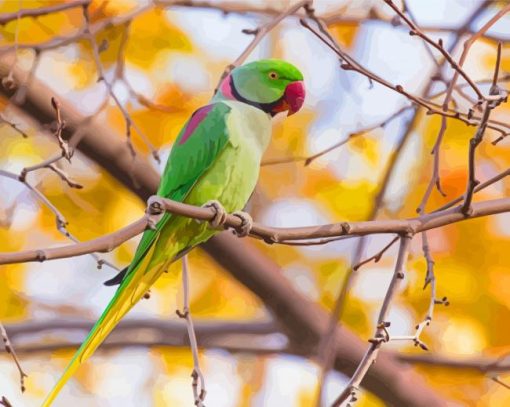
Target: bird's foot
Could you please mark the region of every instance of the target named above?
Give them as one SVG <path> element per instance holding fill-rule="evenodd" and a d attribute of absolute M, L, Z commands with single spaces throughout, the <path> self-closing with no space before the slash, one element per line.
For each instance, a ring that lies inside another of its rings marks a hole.
<path fill-rule="evenodd" d="M 252 228 L 254 223 L 252 218 L 250 214 L 246 212 L 241 211 L 237 211 L 231 214 L 241 219 L 241 226 L 238 228 L 234 229 L 234 233 L 239 237 L 244 237 L 248 236 Z"/>
<path fill-rule="evenodd" d="M 146 212 L 148 217 L 148 221 L 147 226 L 149 229 L 156 230 L 157 228 L 157 224 L 163 216 L 165 212 L 163 203 L 162 198 L 156 195 L 153 195 L 148 199 Z"/>
<path fill-rule="evenodd" d="M 212 200 L 207 202 L 203 205 L 203 207 L 208 208 L 212 208 L 215 212 L 214 216 L 209 222 L 212 228 L 217 228 L 223 225 L 226 221 L 227 214 L 225 209 L 218 200 Z"/>

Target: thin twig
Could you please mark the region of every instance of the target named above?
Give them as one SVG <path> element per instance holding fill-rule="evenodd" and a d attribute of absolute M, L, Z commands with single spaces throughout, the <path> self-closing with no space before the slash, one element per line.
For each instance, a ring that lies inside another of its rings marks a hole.
<path fill-rule="evenodd" d="M 398 236 L 393 239 L 382 249 L 374 255 L 366 259 L 359 262 L 352 267 L 355 271 L 359 269 L 362 266 L 372 261 L 376 262 L 375 263 L 379 262 L 385 252 L 390 248 L 399 240 Z"/>
<path fill-rule="evenodd" d="M 502 386 L 505 387 L 505 388 L 510 390 L 510 385 L 502 381 L 497 377 L 491 377 L 491 381 L 492 380 Z"/>
<path fill-rule="evenodd" d="M 334 407 L 338 406 L 350 397 L 352 402 L 356 400 L 356 393 L 362 381 L 368 370 L 377 358 L 378 353 L 382 344 L 389 341 L 389 337 L 387 330 L 391 323 L 387 320 L 389 308 L 405 275 L 405 266 L 412 237 L 411 235 L 400 236 L 400 245 L 393 276 L 387 291 L 382 305 L 380 310 L 376 329 L 373 338 L 369 339 L 370 345 L 352 377 L 344 390 L 333 403 Z"/>
<path fill-rule="evenodd" d="M 467 216 L 469 216 L 471 209 L 471 204 L 474 192 L 474 188 L 480 183 L 476 178 L 475 156 L 478 145 L 482 142 L 487 126 L 488 121 L 492 110 L 498 106 L 502 102 L 504 98 L 499 97 L 500 95 L 499 89 L 497 85 L 498 75 L 500 67 L 502 43 L 498 43 L 497 51 L 497 55 L 493 79 L 489 94 L 492 96 L 497 96 L 497 98 L 485 101 L 483 105 L 483 113 L 481 122 L 474 136 L 470 141 L 469 148 L 468 164 L 469 168 L 469 173 L 464 202 L 462 206 L 462 212 Z"/>
<path fill-rule="evenodd" d="M 486 99 L 477 85 L 465 72 L 460 64 L 456 62 L 452 56 L 444 47 L 441 38 L 437 42 L 433 40 L 427 35 L 416 25 L 394 4 L 392 0 L 382 0 L 392 8 L 399 17 L 403 19 L 410 28 L 409 34 L 418 36 L 440 52 L 448 62 L 452 68 L 468 82 L 477 95 L 480 101 Z"/>
<path fill-rule="evenodd" d="M 63 235 L 75 243 L 79 243 L 78 239 L 70 233 L 67 229 L 68 222 L 62 213 L 58 209 L 57 207 L 50 202 L 48 198 L 35 187 L 28 183 L 25 178 L 27 173 L 22 170 L 22 171 L 19 175 L 0 169 L 0 176 L 6 177 L 21 183 L 34 194 L 38 201 L 51 211 L 55 216 L 57 230 Z M 115 265 L 101 258 L 96 253 L 90 252 L 86 252 L 96 259 L 98 269 L 102 269 L 102 265 L 106 265 L 118 271 L 118 269 Z M 44 260 L 44 255 L 39 252 L 36 256 L 35 260 L 41 261 Z M 47 164 L 46 167 L 51 168 L 52 164 Z M 64 172 L 61 171 L 64 177 L 67 177 Z M 68 179 L 66 182 L 74 182 Z"/>
<path fill-rule="evenodd" d="M 5 396 L 1 396 L 3 397 L 0 400 L 0 405 L 1 405 L 5 407 L 13 407 L 11 403 L 9 401 Z"/>
<path fill-rule="evenodd" d="M 6 352 L 11 355 L 17 367 L 20 377 L 20 386 L 21 392 L 25 392 L 25 386 L 24 379 L 29 376 L 23 371 L 22 367 L 15 350 L 10 341 L 5 328 L 3 324 L 0 321 L 0 335 L 3 341 Z M 8 404 L 3 404 L 6 405 Z"/>
<path fill-rule="evenodd" d="M 428 237 L 425 231 L 422 234 L 422 248 L 427 265 L 427 269 L 425 279 L 424 290 L 429 284 L 431 292 L 428 311 L 423 321 L 417 324 L 415 334 L 412 338 L 416 346 L 420 346 L 424 350 L 428 349 L 420 338 L 424 328 L 429 326 L 432 320 L 434 307 L 436 303 L 449 304 L 445 296 L 439 303 L 436 299 L 436 281 L 434 271 L 434 263 L 428 242 Z M 440 160 L 440 148 L 447 129 L 447 120 L 446 116 L 442 116 L 439 132 L 433 147 L 432 152 L 434 157 L 433 164 L 433 172 L 424 194 L 417 209 L 417 214 L 423 214 L 432 193 L 434 186 L 444 196 L 446 196 L 441 187 L 439 170 Z M 497 19 L 493 19 L 478 31 L 478 32 L 471 36 L 469 40 L 464 43 L 464 49 L 459 62 L 458 66 L 462 67 L 468 54 L 469 49 L 474 42 L 483 31 L 488 29 Z M 454 76 L 448 85 L 442 107 L 443 112 L 448 111 L 451 98 L 459 76 L 459 70 L 455 70 Z M 488 2 L 483 2 L 475 12 L 474 16 L 487 7 Z"/>
<path fill-rule="evenodd" d="M 2 122 L 4 123 L 20 134 L 23 138 L 28 138 L 28 134 L 23 130 L 18 127 L 18 125 L 8 120 L 2 115 L 0 113 L 0 122 Z"/>
<path fill-rule="evenodd" d="M 54 164 L 50 164 L 45 167 L 48 168 L 54 172 L 68 185 L 72 188 L 81 189 L 84 187 L 80 184 L 70 179 L 68 175 Z"/>
<path fill-rule="evenodd" d="M 434 309 L 436 304 L 442 304 L 448 307 L 449 303 L 448 300 L 445 296 L 440 300 L 436 298 L 436 280 L 434 270 L 434 262 L 432 258 L 428 241 L 428 237 L 426 232 L 421 232 L 422 242 L 422 249 L 426 260 L 427 266 L 424 285 L 423 289 L 430 285 L 430 294 L 429 305 L 425 316 L 422 321 L 416 325 L 414 335 L 399 337 L 392 337 L 391 340 L 409 340 L 413 342 L 415 346 L 419 346 L 423 350 L 429 351 L 427 346 L 421 338 L 421 336 L 425 328 L 429 326 L 432 322 Z"/>
<path fill-rule="evenodd" d="M 21 9 L 17 12 L 7 13 L 0 14 L 0 25 L 4 25 L 13 20 L 20 18 L 29 17 L 33 18 L 56 13 L 67 10 L 73 8 L 84 6 L 89 4 L 91 0 L 77 0 L 71 3 L 66 3 L 60 4 L 44 7 L 32 9 Z"/>
<path fill-rule="evenodd" d="M 31 172 L 40 169 L 44 168 L 48 168 L 58 161 L 63 158 L 62 154 L 59 154 L 32 166 L 26 167 L 22 169 L 18 178 L 20 181 L 25 182 L 27 174 Z"/>
<path fill-rule="evenodd" d="M 57 126 L 55 132 L 55 136 L 57 140 L 62 152 L 62 156 L 70 162 L 70 160 L 73 154 L 72 150 L 70 150 L 67 142 L 62 137 L 62 133 L 65 127 L 65 122 L 62 118 L 60 103 L 55 97 L 51 97 L 51 105 L 55 111 L 57 120 L 56 123 Z"/>
<path fill-rule="evenodd" d="M 510 175 L 510 168 L 503 171 L 495 176 L 484 182 L 477 185 L 474 189 L 475 193 L 480 191 L 490 186 L 504 178 Z M 463 201 L 465 195 L 463 194 L 454 199 L 438 208 L 431 213 L 435 213 L 447 209 L 451 208 L 456 204 Z"/>
<path fill-rule="evenodd" d="M 134 122 L 125 108 L 122 104 L 113 90 L 112 83 L 106 79 L 104 69 L 99 56 L 99 50 L 90 26 L 90 19 L 88 7 L 84 5 L 83 10 L 83 14 L 85 22 L 84 34 L 91 45 L 96 68 L 99 76 L 97 81 L 101 81 L 105 84 L 107 91 L 112 98 L 122 114 L 126 124 L 126 141 L 131 153 L 133 160 L 136 156 L 136 152 L 131 140 L 131 128 L 132 126 L 149 149 L 153 157 L 158 161 L 160 159 L 156 149 L 145 134 L 141 130 L 139 126 Z"/>
<path fill-rule="evenodd" d="M 271 159 L 263 161 L 261 165 L 264 166 L 269 166 L 273 165 L 304 161 L 304 165 L 307 166 L 317 159 L 335 150 L 344 145 L 354 138 L 365 134 L 379 128 L 384 128 L 389 123 L 406 111 L 412 108 L 412 106 L 404 106 L 383 121 L 375 125 L 371 126 L 365 128 L 349 134 L 346 138 L 315 154 L 303 157 L 292 157 L 276 159 Z"/>
<path fill-rule="evenodd" d="M 369 70 L 361 65 L 348 54 L 339 47 L 338 43 L 333 44 L 318 31 L 310 25 L 305 19 L 300 19 L 301 24 L 310 31 L 327 46 L 340 57 L 341 63 L 340 67 L 347 71 L 354 71 L 366 77 L 370 80 L 378 83 L 404 96 L 413 103 L 426 109 L 427 115 L 440 115 L 444 117 L 451 118 L 461 121 L 469 126 L 474 126 L 479 124 L 479 118 L 468 113 L 463 113 L 449 108 L 445 110 L 437 107 L 435 103 L 414 95 L 408 91 L 400 84 L 394 85 Z M 503 128 L 509 128 L 509 125 L 504 123 L 496 125 L 491 123 L 488 127 L 500 133 L 504 138 L 509 132 Z"/>
<path fill-rule="evenodd" d="M 463 49 L 458 65 L 462 67 L 466 59 L 470 49 L 475 42 L 488 31 L 488 29 L 494 25 L 498 21 L 508 12 L 510 11 L 510 4 L 504 7 L 477 31 L 475 32 L 464 42 Z M 459 76 L 459 72 L 455 71 L 453 77 L 447 90 L 447 96 L 446 98 L 448 101 L 450 93 L 451 94 Z M 481 7 L 487 7 L 490 2 L 485 1 Z"/>
<path fill-rule="evenodd" d="M 192 379 L 192 386 L 195 406 L 200 407 L 205 407 L 203 403 L 205 399 L 206 393 L 205 380 L 200 368 L 199 363 L 198 345 L 190 311 L 189 288 L 189 283 L 188 260 L 187 255 L 184 255 L 182 259 L 182 272 L 183 294 L 183 310 L 181 311 L 177 310 L 176 312 L 179 317 L 185 320 L 192 353 L 193 363 L 193 370 L 191 375 Z"/>
<path fill-rule="evenodd" d="M 434 157 L 433 162 L 433 171 L 427 187 L 425 192 L 416 211 L 420 214 L 424 214 L 426 205 L 429 200 L 433 190 L 434 185 L 444 198 L 446 195 L 441 187 L 440 180 L 440 172 L 439 168 L 440 162 L 440 150 L 441 146 L 447 127 L 447 121 L 445 116 L 441 116 L 441 122 L 440 129 L 433 148 L 431 153 L 432 153 Z"/>

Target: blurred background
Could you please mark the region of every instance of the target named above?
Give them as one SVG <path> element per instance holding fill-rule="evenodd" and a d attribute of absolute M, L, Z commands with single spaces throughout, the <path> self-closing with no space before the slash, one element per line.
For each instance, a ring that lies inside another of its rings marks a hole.
<path fill-rule="evenodd" d="M 298 226 L 368 219 L 397 148 L 401 148 L 378 214 L 379 219 L 414 217 L 432 172 L 431 149 L 439 131 L 440 118 L 415 109 L 404 96 L 371 82 L 356 72 L 341 70 L 337 56 L 290 16 L 269 33 L 249 56 L 248 61 L 269 57 L 287 59 L 303 71 L 308 96 L 301 112 L 289 118 L 277 117 L 257 188 L 248 208 L 256 222 L 274 226 Z M 116 97 L 133 121 L 132 140 L 139 160 L 147 160 L 160 173 L 176 135 L 190 114 L 209 100 L 224 68 L 241 54 L 253 37 L 241 31 L 255 28 L 275 18 L 271 9 L 284 10 L 292 1 L 213 1 L 199 4 L 161 5 L 132 0 L 93 0 L 89 8 L 104 71 Z M 429 237 L 436 272 L 438 297 L 448 296 L 450 307 L 436 306 L 433 320 L 422 336 L 431 353 L 461 361 L 503 355 L 510 350 L 510 279 L 507 252 L 510 242 L 510 218 L 507 213 L 431 230 Z M 56 98 L 115 132 L 122 141 L 126 136 L 125 117 L 99 78 L 89 42 L 78 36 L 84 25 L 81 7 L 32 18 L 15 19 L 0 27 L 0 59 L 15 52 L 17 68 L 34 74 L 31 80 L 45 83 Z M 192 364 L 190 347 L 182 346 L 123 346 L 97 351 L 65 388 L 55 405 L 96 406 L 193 406 L 190 375 Z M 108 264 L 99 269 L 92 255 L 60 260 L 0 266 L 0 321 L 8 326 L 96 320 L 115 291 L 101 284 L 116 273 Z M 364 66 L 415 94 L 437 95 L 445 90 L 445 82 L 430 80 L 441 58 L 394 20 L 394 12 L 378 0 L 315 0 L 316 15 L 327 16 L 328 26 L 340 45 Z M 206 381 L 208 406 L 313 406 L 320 369 L 314 360 L 278 352 L 231 351 L 221 343 L 201 349 L 200 362 Z M 72 188 L 48 168 L 30 172 L 26 180 L 41 191 L 70 223 L 67 228 L 78 240 L 88 240 L 116 230 L 141 217 L 146 204 L 95 163 L 77 151 L 70 163 L 60 160 L 59 167 L 84 188 Z M 50 346 L 55 343 L 79 344 L 85 335 L 84 329 L 56 329 L 38 333 L 20 333 L 12 338 L 27 376 L 25 394 L 20 394 L 18 371 L 9 355 L 0 353 L 0 391 L 15 407 L 38 405 L 65 367 L 75 348 Z M 270 245 L 251 239 L 251 243 L 280 266 L 285 277 L 298 292 L 329 311 L 350 266 L 357 239 L 307 247 Z M 190 254 L 192 316 L 197 324 L 223 322 L 264 323 L 272 317 L 265 304 L 199 249 Z M 0 252 L 58 246 L 69 241 L 55 228 L 55 215 L 45 207 L 18 181 L 0 176 Z M 508 2 L 465 0 L 406 0 L 406 8 L 431 37 L 443 39 L 446 49 L 456 42 L 453 53 L 458 59 L 465 37 L 457 30 L 480 8 L 469 29 L 477 30 Z M 49 127 L 41 127 L 4 97 L 0 100 L 2 117 L 26 133 L 26 138 L 6 123 L 0 125 L 0 169 L 17 173 L 60 152 Z M 414 368 L 435 392 L 462 405 L 501 406 L 510 404 L 510 391 L 478 371 L 417 364 Z M 364 265 L 349 295 L 343 322 L 365 342 L 372 334 L 382 300 L 393 272 L 397 244 L 377 262 Z M 390 311 L 391 335 L 413 335 L 415 325 L 425 318 L 430 292 L 422 289 L 426 267 L 419 236 L 412 243 L 407 277 Z M 468 142 L 476 129 L 449 119 L 441 154 L 440 171 L 445 198 L 434 190 L 426 209 L 432 210 L 462 193 L 466 186 Z M 175 312 L 182 304 L 180 265 L 176 265 L 152 288 L 150 299 L 139 302 L 126 319 L 178 322 Z M 476 81 L 492 78 L 498 39 L 503 41 L 502 74 L 510 72 L 510 13 L 474 44 L 464 66 L 467 73 Z M 510 143 L 490 144 L 499 134 L 489 130 L 477 153 L 478 179 L 486 180 L 510 166 Z M 138 243 L 136 237 L 102 257 L 121 269 L 128 264 Z M 61 2 L 21 0 L 0 2 L 0 13 L 15 13 L 20 9 L 47 7 Z M 323 399 L 330 404 L 348 381 L 348 377 L 336 372 L 328 376 Z M 475 196 L 479 200 L 508 196 L 510 181 L 504 179 Z M 363 259 L 377 252 L 395 237 L 382 235 L 368 238 Z M 31 46 L 79 34 L 75 40 L 37 54 Z M 365 129 L 371 129 L 306 165 L 303 160 Z M 271 332 L 262 338 L 265 346 L 285 348 L 285 336 Z M 410 342 L 396 342 L 384 346 L 403 353 L 424 353 Z M 358 406 L 384 406 L 384 400 L 363 391 Z M 510 123 L 510 105 L 504 104 L 491 117 Z M 466 111 L 471 103 L 456 94 L 457 109 Z M 161 164 L 154 159 L 144 137 L 160 152 Z M 258 347 L 248 336 L 235 339 L 248 347 Z M 452 70 L 446 67 L 441 71 L 449 79 Z"/>

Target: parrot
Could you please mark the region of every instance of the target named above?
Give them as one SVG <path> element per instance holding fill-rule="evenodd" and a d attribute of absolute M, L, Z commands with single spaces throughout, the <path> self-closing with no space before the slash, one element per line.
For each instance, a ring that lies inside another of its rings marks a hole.
<path fill-rule="evenodd" d="M 261 159 L 271 139 L 271 118 L 281 112 L 291 115 L 300 110 L 304 102 L 305 92 L 303 76 L 299 69 L 287 61 L 276 59 L 264 59 L 238 66 L 232 69 L 220 83 L 216 92 L 208 104 L 197 109 L 189 118 L 173 143 L 157 192 L 157 196 L 197 206 L 211 206 L 219 217 L 227 212 L 237 214 L 242 220 L 243 227 L 250 228 L 252 220 L 246 213 L 242 212 L 256 186 L 259 174 Z M 221 230 L 211 226 L 216 216 L 210 224 L 165 212 L 153 226 L 145 230 L 129 266 L 104 284 L 109 285 L 119 285 L 111 300 L 69 363 L 64 372 L 41 406 L 46 407 L 51 405 L 64 385 L 83 363 L 90 357 L 128 311 L 140 300 L 171 263 L 177 260 L 194 247 L 210 238 Z"/>

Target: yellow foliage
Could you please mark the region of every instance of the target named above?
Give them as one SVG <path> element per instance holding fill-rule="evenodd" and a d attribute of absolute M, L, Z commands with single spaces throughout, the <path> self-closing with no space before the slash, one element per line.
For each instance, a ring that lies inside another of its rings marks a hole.
<path fill-rule="evenodd" d="M 130 34 L 126 50 L 126 60 L 142 68 L 149 68 L 156 58 L 159 52 L 171 51 L 190 52 L 192 48 L 191 44 L 185 34 L 179 29 L 170 23 L 164 11 L 158 9 L 154 9 L 143 14 L 133 21 L 130 27 Z"/>
<path fill-rule="evenodd" d="M 331 184 L 323 189 L 317 190 L 313 197 L 325 207 L 335 214 L 335 221 L 348 219 L 353 221 L 357 221 L 366 219 L 373 205 L 373 199 L 371 198 L 376 191 L 376 186 L 368 181 L 353 182 L 347 181 L 340 181 L 335 184 Z"/>
<path fill-rule="evenodd" d="M 496 299 L 510 311 L 510 297 L 508 294 L 508 289 L 510 282 L 510 275 L 508 272 L 508 268 L 504 267 L 501 265 L 494 265 L 488 272 L 489 284 L 488 288 L 492 296 Z"/>
<path fill-rule="evenodd" d="M 298 406 L 305 407 L 311 406 L 314 403 L 316 396 L 314 389 L 304 389 L 300 391 L 299 391 L 297 395 L 298 402 Z"/>
<path fill-rule="evenodd" d="M 30 44 L 48 41 L 52 39 L 57 35 L 62 36 L 68 35 L 76 31 L 76 27 L 82 23 L 82 9 L 78 7 L 72 10 L 67 10 L 66 12 L 54 13 L 37 17 L 37 19 L 25 18 L 18 20 L 13 20 L 2 27 L 2 43 L 6 42 L 13 44 L 16 36 L 16 31 L 18 32 L 17 36 L 20 43 Z M 0 3 L 0 13 L 17 11 L 19 7 L 19 1 L 4 1 Z M 48 1 L 43 0 L 39 1 L 23 1 L 23 8 L 35 9 L 48 6 Z M 58 30 L 54 29 L 58 26 Z"/>
<path fill-rule="evenodd" d="M 28 305 L 26 300 L 19 297 L 17 293 L 22 291 L 24 283 L 24 265 L 14 264 L 16 265 L 0 266 L 0 297 L 2 300 L 2 305 L 0 308 L 0 321 L 19 321 L 27 317 L 26 307 Z"/>
<path fill-rule="evenodd" d="M 72 63 L 68 68 L 68 73 L 73 78 L 76 89 L 81 89 L 85 88 L 93 83 L 97 78 L 96 68 L 95 64 L 92 59 L 92 55 L 90 53 L 88 58 L 84 58 Z"/>
<path fill-rule="evenodd" d="M 138 4 L 135 0 L 117 0 L 113 1 L 97 0 L 93 0 L 89 6 L 89 10 L 91 23 L 95 23 L 104 19 L 114 17 L 120 14 L 126 13 L 135 9 Z"/>
<path fill-rule="evenodd" d="M 369 162 L 371 166 L 375 169 L 380 160 L 380 142 L 376 137 L 371 137 L 371 133 L 367 133 L 360 136 L 356 137 L 349 143 L 348 147 L 358 153 L 363 155 L 364 158 Z"/>
<path fill-rule="evenodd" d="M 367 392 L 363 392 L 360 396 L 359 401 L 355 402 L 361 407 L 384 407 L 385 405 L 383 402 L 372 394 Z"/>
<path fill-rule="evenodd" d="M 335 23 L 330 25 L 329 28 L 334 37 L 343 45 L 349 48 L 353 46 L 358 30 L 358 24 Z"/>
<path fill-rule="evenodd" d="M 192 357 L 190 350 L 186 348 L 153 347 L 151 350 L 152 354 L 156 355 L 163 365 L 164 371 L 168 374 L 174 374 L 180 371 L 185 370 L 186 372 L 190 372 L 193 366 Z"/>

